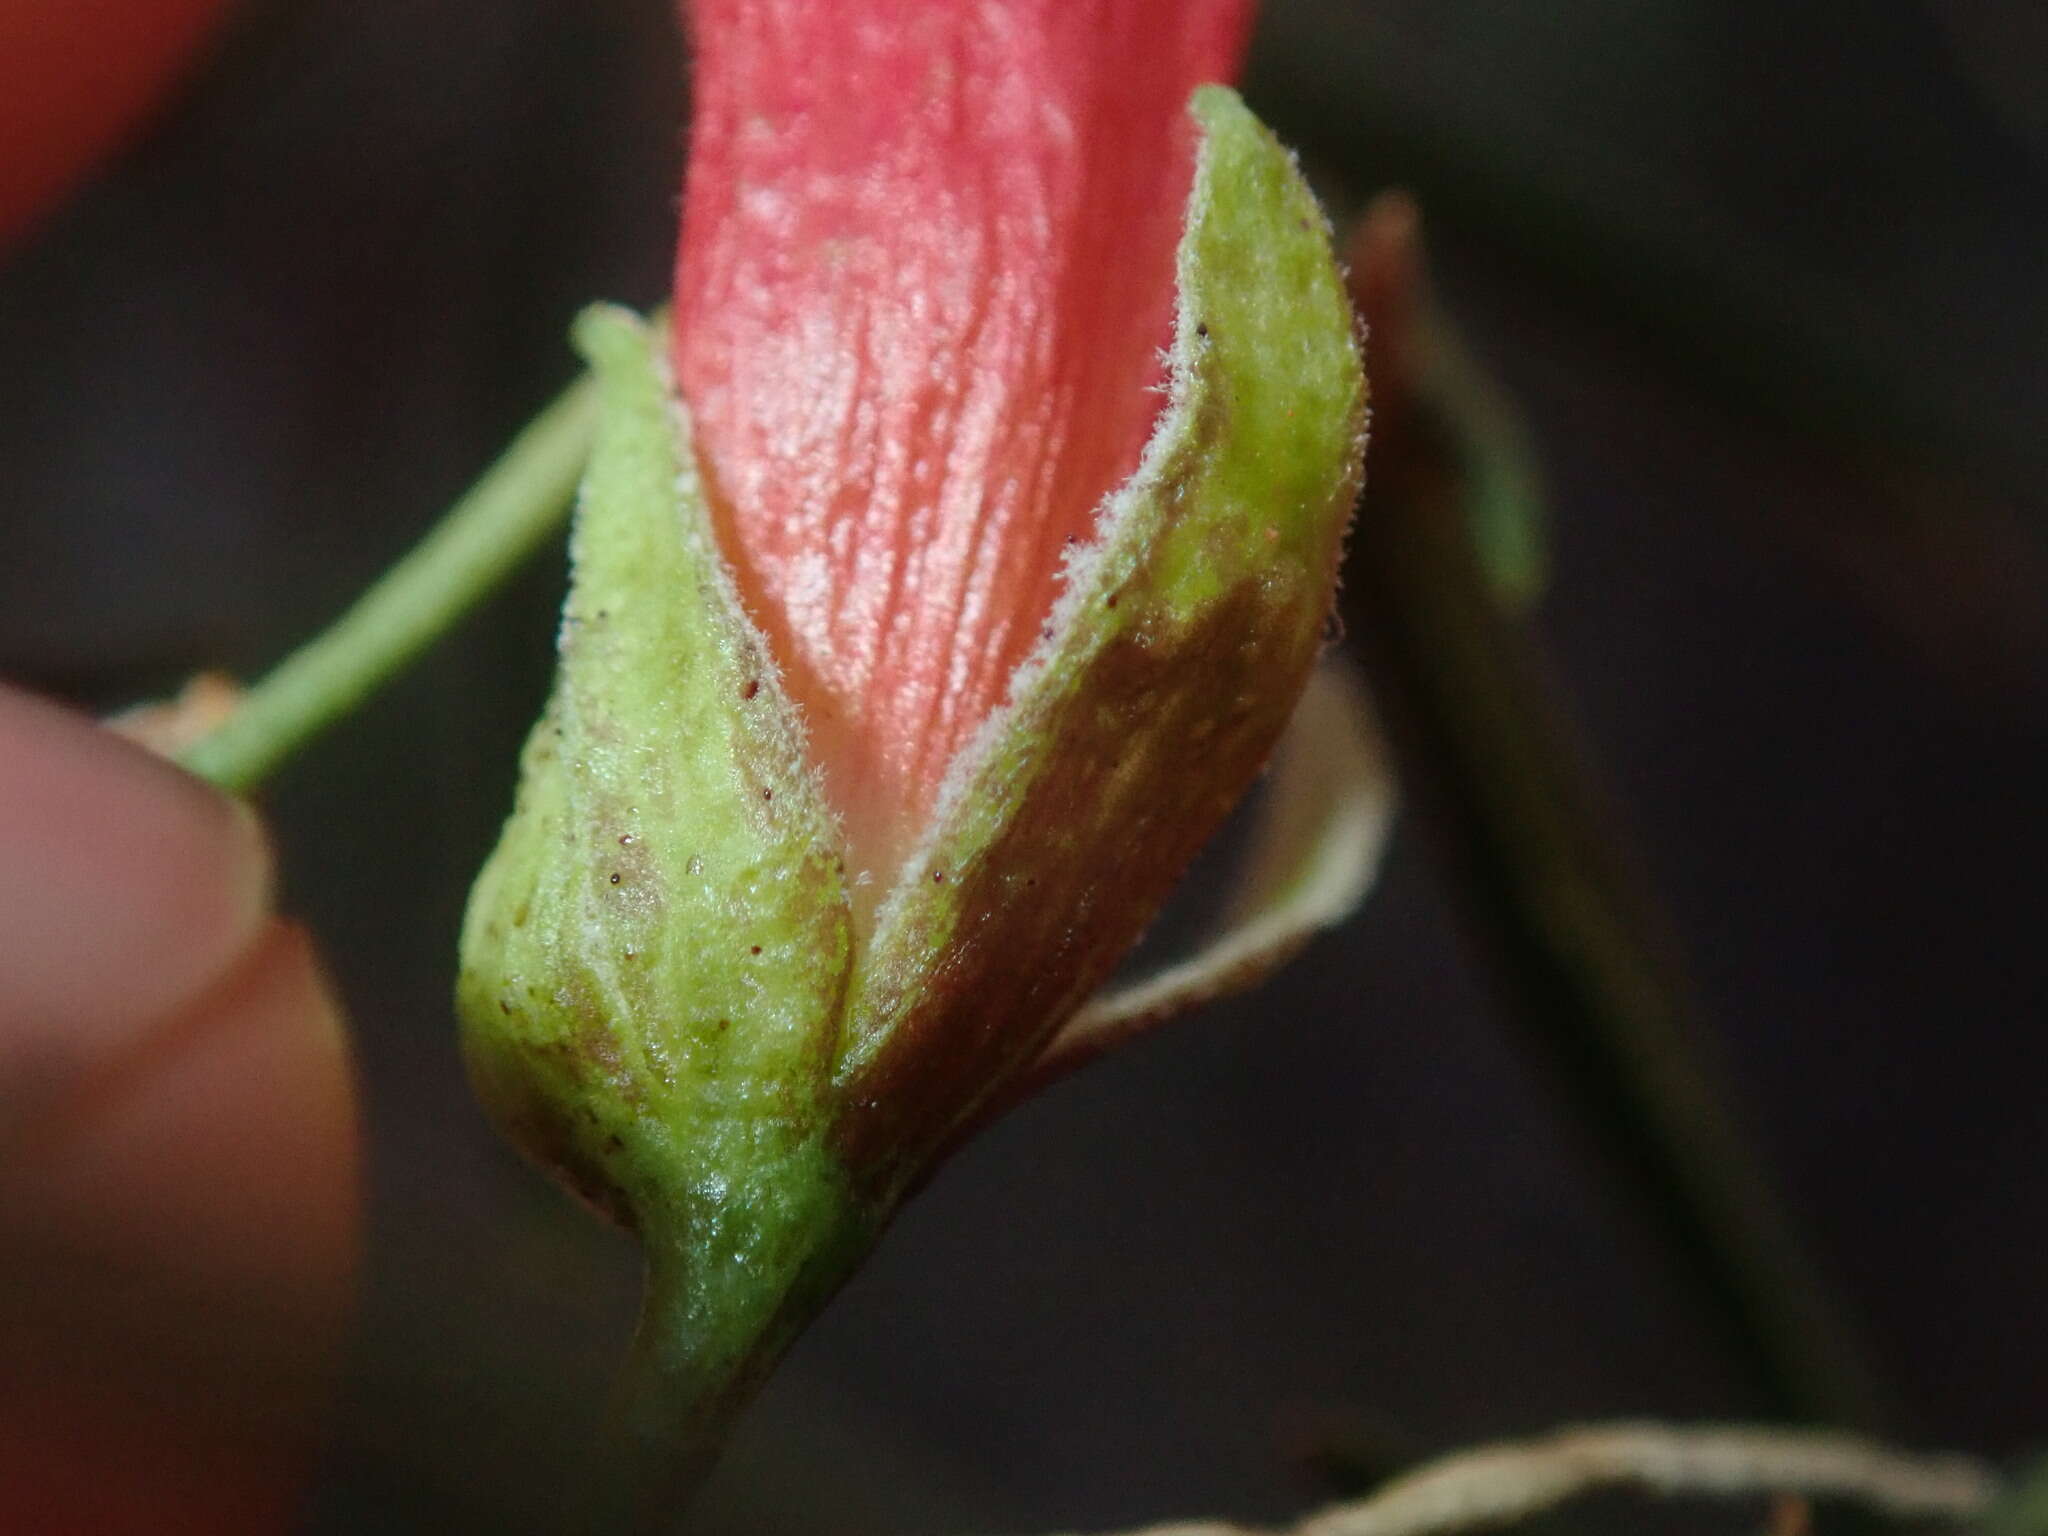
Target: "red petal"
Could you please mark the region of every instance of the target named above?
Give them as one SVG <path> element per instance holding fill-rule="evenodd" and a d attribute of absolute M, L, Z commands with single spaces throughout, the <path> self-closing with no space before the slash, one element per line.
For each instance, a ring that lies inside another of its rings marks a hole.
<path fill-rule="evenodd" d="M 9 240 L 90 165 L 113 149 L 165 90 L 223 8 L 222 0 L 0 0 L 0 244 Z"/>
<path fill-rule="evenodd" d="M 807 717 L 813 749 L 860 864 L 887 876 L 908 849 L 956 752 L 1003 698 L 1011 675 L 1039 639 L 1056 594 L 1064 545 L 1090 536 L 1096 507 L 1134 468 L 1159 406 L 1160 350 L 1170 335 L 1174 254 L 1191 177 L 1193 136 L 1183 108 L 1194 85 L 1235 75 L 1251 0 L 939 0 L 708 0 L 692 7 L 697 61 L 694 120 L 677 277 L 675 363 L 725 551 Z"/>

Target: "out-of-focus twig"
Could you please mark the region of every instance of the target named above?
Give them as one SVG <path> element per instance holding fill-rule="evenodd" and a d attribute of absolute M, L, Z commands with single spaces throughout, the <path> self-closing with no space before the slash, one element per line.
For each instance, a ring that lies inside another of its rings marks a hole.
<path fill-rule="evenodd" d="M 1376 418 L 1369 488 L 1346 571 L 1346 611 L 1386 715 L 1400 777 L 1438 845 L 1511 1013 L 1559 1076 L 1575 1110 L 1716 1317 L 1774 1413 L 1870 1428 L 1879 1417 L 1879 1394 L 1846 1326 L 1808 1262 L 1766 1175 L 1700 1057 L 1701 1034 L 1667 922 L 1626 854 L 1529 635 L 1513 623 L 1482 573 L 1470 531 L 1471 462 L 1485 455 L 1485 422 L 1470 416 L 1435 357 L 1416 210 L 1404 196 L 1384 196 L 1362 219 L 1349 256 L 1355 294 L 1368 320 Z"/>
<path fill-rule="evenodd" d="M 1508 1525 L 1592 1492 L 1633 1487 L 1654 1495 L 1732 1497 L 1786 1495 L 1851 1501 L 1902 1518 L 1970 1519 L 1987 1511 L 2002 1489 L 1990 1468 L 1965 1455 L 1913 1455 L 1846 1435 L 1752 1427 L 1672 1427 L 1645 1422 L 1566 1429 L 1545 1438 L 1461 1451 L 1401 1476 L 1367 1499 L 1331 1507 L 1287 1528 L 1285 1536 L 1436 1536 Z M 1256 1536 L 1250 1528 L 1226 1523 L 1198 1522 L 1155 1526 L 1128 1536 Z"/>
<path fill-rule="evenodd" d="M 2014 1471 L 2008 1480 L 2007 1488 L 1982 1523 L 1983 1536 L 2048 1536 L 2048 1455 L 2037 1455 Z"/>

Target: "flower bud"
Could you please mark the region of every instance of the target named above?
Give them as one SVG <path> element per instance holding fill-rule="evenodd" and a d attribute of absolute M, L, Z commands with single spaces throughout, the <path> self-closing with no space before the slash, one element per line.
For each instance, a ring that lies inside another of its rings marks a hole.
<path fill-rule="evenodd" d="M 906 1190 L 1105 980 L 1272 751 L 1319 648 L 1360 469 L 1365 393 L 1350 312 L 1324 221 L 1289 157 L 1227 88 L 1202 87 L 1188 108 L 1200 137 L 1177 250 L 1165 397 L 1137 465 L 1068 554 L 1040 637 L 957 749 L 907 830 L 865 843 L 848 828 L 875 824 L 835 797 L 788 666 L 744 598 L 659 335 L 619 311 L 592 311 L 577 334 L 600 379 L 605 413 L 578 514 L 558 680 L 524 755 L 517 806 L 470 902 L 459 991 L 466 1051 L 481 1098 L 514 1141 L 648 1241 L 654 1301 L 644 1342 L 720 1400 L 743 1388 L 838 1281 Z"/>

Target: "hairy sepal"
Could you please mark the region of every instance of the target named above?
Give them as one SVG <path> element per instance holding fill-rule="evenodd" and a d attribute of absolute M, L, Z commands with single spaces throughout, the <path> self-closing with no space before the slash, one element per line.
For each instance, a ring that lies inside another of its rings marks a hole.
<path fill-rule="evenodd" d="M 466 1058 L 481 1101 L 515 1143 L 601 1208 L 643 1232 L 677 1346 L 715 1360 L 746 1356 L 853 1208 L 828 1145 L 832 1066 L 853 954 L 837 829 L 807 763 L 800 725 L 712 541 L 681 415 L 646 327 L 620 310 L 585 314 L 577 335 L 601 382 L 603 421 L 578 506 L 555 692 L 524 752 L 516 807 L 473 892 L 464 929 L 458 999 Z"/>
<path fill-rule="evenodd" d="M 1319 647 L 1362 462 L 1366 391 L 1351 314 L 1325 220 L 1289 156 L 1229 89 L 1202 87 L 1189 106 L 1203 137 L 1177 262 L 1178 299 L 1167 405 L 1136 474 L 1102 510 L 1094 543 L 1075 550 L 1043 644 L 1014 680 L 1010 697 L 951 769 L 931 828 L 881 907 L 858 962 L 837 1076 L 846 1100 L 836 1140 L 849 1165 L 884 1187 L 917 1179 L 925 1161 L 1009 1075 L 1028 1063 L 1127 951 L 1195 852 L 1245 791 L 1280 735 Z"/>

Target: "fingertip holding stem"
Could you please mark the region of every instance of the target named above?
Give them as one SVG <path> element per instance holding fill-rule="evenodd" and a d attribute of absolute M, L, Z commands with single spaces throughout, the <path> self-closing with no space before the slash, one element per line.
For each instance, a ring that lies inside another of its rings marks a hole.
<path fill-rule="evenodd" d="M 256 814 L 145 751 L 52 704 L 0 688 L 0 1185 L 0 1529 L 44 1532 L 259 1531 L 288 1524 L 351 1305 L 360 1250 L 360 1137 L 341 1011 L 303 931 L 270 915 L 273 857 Z"/>
<path fill-rule="evenodd" d="M 214 793 L 187 774 L 55 704 L 0 688 L 0 980 L 0 1139 L 41 1104 L 191 1001 L 250 947 L 266 919 L 273 887 L 273 860 L 265 832 L 249 806 Z"/>

